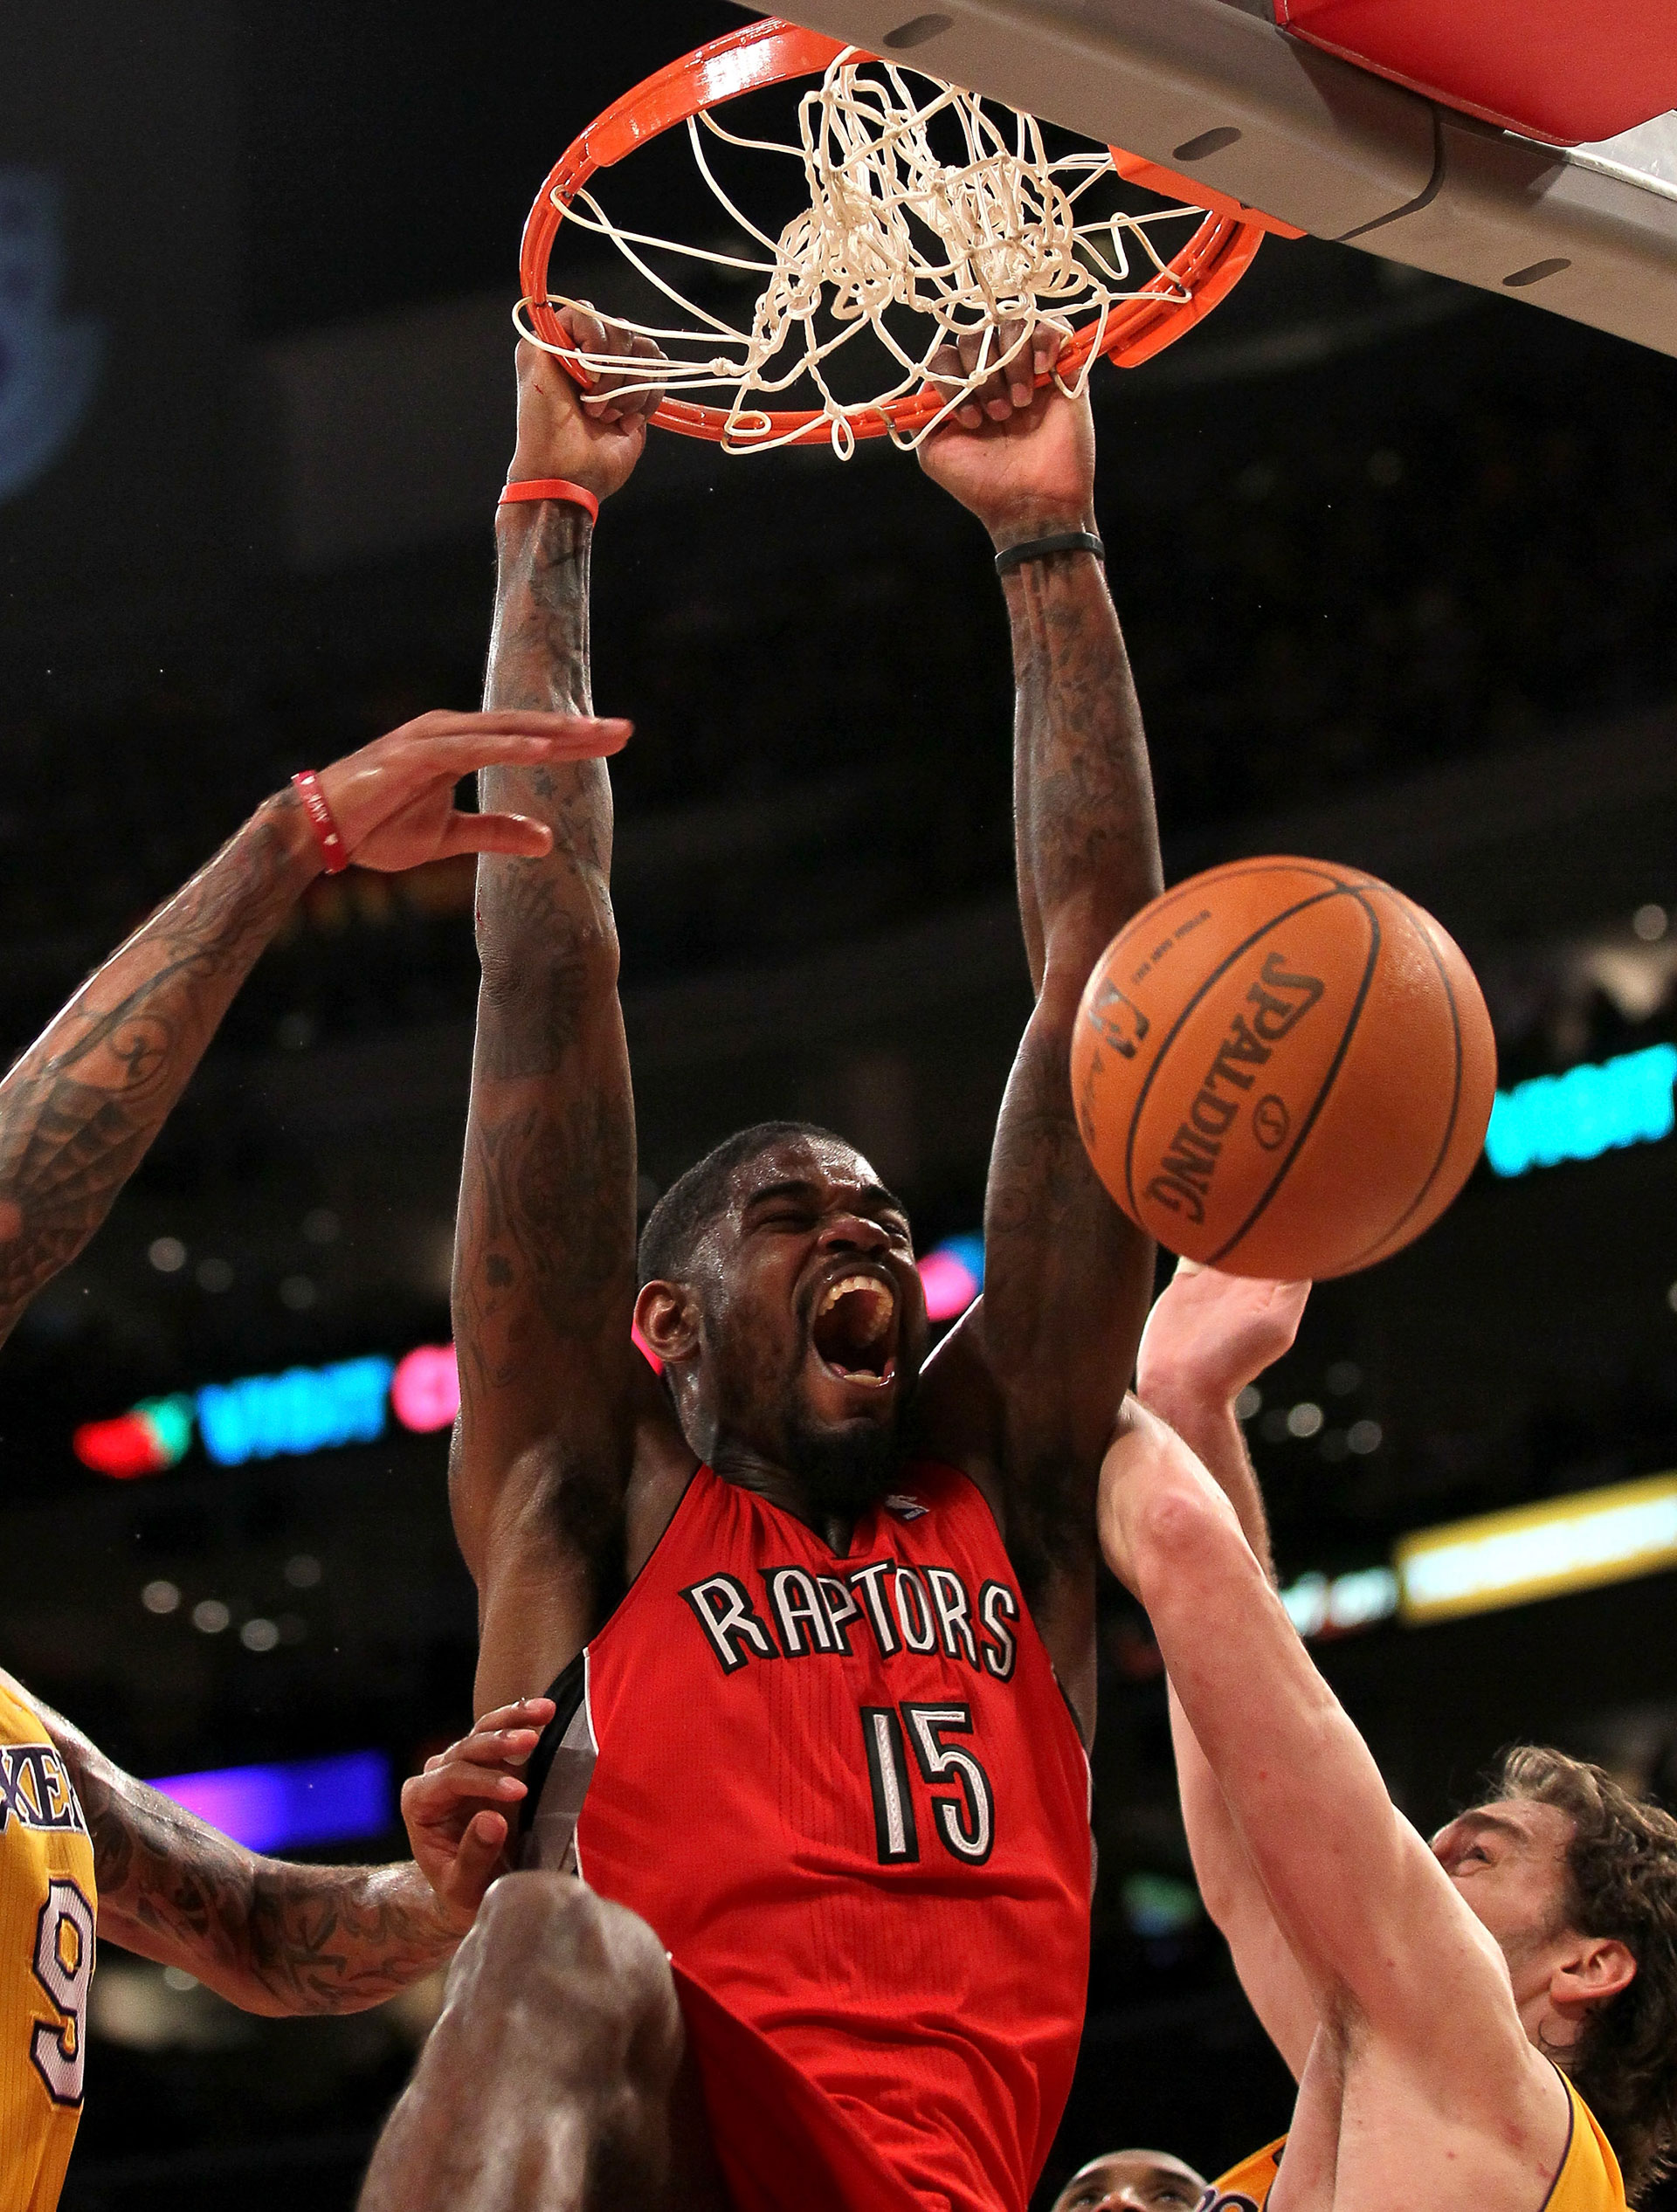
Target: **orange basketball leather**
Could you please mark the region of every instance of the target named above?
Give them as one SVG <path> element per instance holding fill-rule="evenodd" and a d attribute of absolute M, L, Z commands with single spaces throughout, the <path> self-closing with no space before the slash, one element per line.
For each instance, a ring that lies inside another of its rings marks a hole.
<path fill-rule="evenodd" d="M 1151 904 L 1113 942 L 1089 979 L 1073 1044 L 1072 1077 L 1080 1128 L 1098 1174 L 1124 1210 L 1173 1251 L 1246 1275 L 1322 1278 L 1366 1266 L 1417 1237 L 1453 1199 L 1480 1153 L 1495 1090 L 1495 1049 L 1484 1000 L 1465 957 L 1440 927 L 1398 891 L 1353 869 L 1280 857 L 1234 863 L 1194 878 Z"/>

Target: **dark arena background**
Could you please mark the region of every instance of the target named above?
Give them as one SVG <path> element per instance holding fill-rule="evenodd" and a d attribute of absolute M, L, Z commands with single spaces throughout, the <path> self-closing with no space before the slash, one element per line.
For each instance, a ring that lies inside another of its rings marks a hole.
<path fill-rule="evenodd" d="M 1444 1223 L 1399 1259 L 1315 1295 L 1298 1347 L 1246 1409 L 1290 1605 L 1410 1816 L 1436 1824 L 1509 1741 L 1548 1739 L 1677 1798 L 1677 364 L 1549 314 L 1310 240 L 1272 244 L 1216 320 L 1148 369 L 1095 375 L 1101 531 L 1149 726 L 1170 877 L 1248 851 L 1315 853 L 1374 869 L 1434 911 L 1475 962 L 1496 1021 L 1504 1092 L 1490 1153 Z M 741 19 L 719 0 L 646 0 L 618 11 L 384 0 L 10 0 L 0 34 L 0 1040 L 9 1060 L 94 962 L 273 788 L 428 706 L 476 704 L 491 601 L 491 510 L 510 449 L 517 235 L 536 183 L 580 124 L 645 71 Z M 245 990 L 179 1112 L 86 1257 L 45 1292 L 5 1350 L 0 1381 L 0 1659 L 145 1777 L 257 1768 L 277 1848 L 327 1858 L 397 1856 L 396 1786 L 469 1719 L 475 1609 L 445 1511 L 447 1278 L 476 981 L 470 863 L 319 882 Z M 852 1134 L 909 1202 L 952 1312 L 976 1278 L 986 1143 L 1030 992 L 1011 892 L 1007 631 L 982 530 L 890 450 L 733 461 L 658 433 L 634 483 L 603 519 L 595 556 L 597 698 L 638 727 L 615 774 L 625 1010 L 638 1080 L 644 1203 L 719 1134 L 770 1113 L 813 1117 Z M 266 2022 L 108 1947 L 94 1985 L 86 2110 L 64 2202 L 75 2212 L 349 2207 L 369 2143 L 435 2011 L 434 1989 L 342 2021 Z M 1120 2142 L 1158 2143 L 1211 2170 L 1285 2126 L 1287 2089 L 1197 1905 L 1175 1802 L 1161 1673 L 1144 1617 L 1110 1584 L 1103 1599 L 1094 1981 L 1080 2077 L 1041 2201 L 1079 2160 Z M 1557 1575 L 1462 1583 L 1471 1610 L 1432 1619 L 1405 1540 L 1516 1508 Z M 1625 1561 L 1568 1574 L 1577 1495 L 1648 1478 L 1671 1526 Z M 116 1481 L 126 1414 L 145 1404 L 174 1464 Z M 224 1387 L 293 1374 L 288 1395 Z"/>

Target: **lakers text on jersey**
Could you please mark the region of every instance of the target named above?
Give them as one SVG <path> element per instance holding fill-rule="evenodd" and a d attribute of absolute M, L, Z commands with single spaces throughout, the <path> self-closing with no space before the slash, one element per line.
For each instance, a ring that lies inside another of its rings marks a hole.
<path fill-rule="evenodd" d="M 95 1959 L 96 1893 L 93 1848 L 70 1776 L 36 1712 L 7 1685 L 0 1681 L 0 2203 L 21 2212 L 50 2212 L 58 2202 L 80 2114 L 83 2096 L 87 1999 Z"/>

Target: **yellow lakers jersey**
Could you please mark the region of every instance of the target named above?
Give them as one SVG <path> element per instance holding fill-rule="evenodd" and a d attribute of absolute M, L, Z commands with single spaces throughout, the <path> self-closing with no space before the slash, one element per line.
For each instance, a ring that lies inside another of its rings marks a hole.
<path fill-rule="evenodd" d="M 1210 2186 L 1197 2212 L 1263 2212 L 1277 2172 L 1287 2138 L 1281 2138 L 1244 2160 Z"/>
<path fill-rule="evenodd" d="M 38 1714 L 0 1675 L 0 2204 L 9 2212 L 51 2212 L 57 2206 L 82 2105 L 87 1998 L 95 1958 L 96 1896 L 93 1854 L 86 1826 L 67 1771 Z"/>
<path fill-rule="evenodd" d="M 1616 2155 L 1596 2119 L 1563 2072 L 1570 2105 L 1568 2140 L 1559 2172 L 1541 2212 L 1627 2212 L 1625 2188 Z M 1199 2212 L 1264 2212 L 1285 2145 L 1285 2137 L 1241 2163 L 1211 2186 Z"/>

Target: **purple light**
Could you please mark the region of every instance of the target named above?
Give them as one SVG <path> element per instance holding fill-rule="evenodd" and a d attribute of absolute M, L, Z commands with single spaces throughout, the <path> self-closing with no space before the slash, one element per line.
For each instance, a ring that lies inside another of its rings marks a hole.
<path fill-rule="evenodd" d="M 196 1772 L 155 1780 L 154 1788 L 248 1849 L 263 1851 L 381 1835 L 392 1823 L 391 1764 L 384 1753 L 369 1750 L 321 1760 Z"/>

